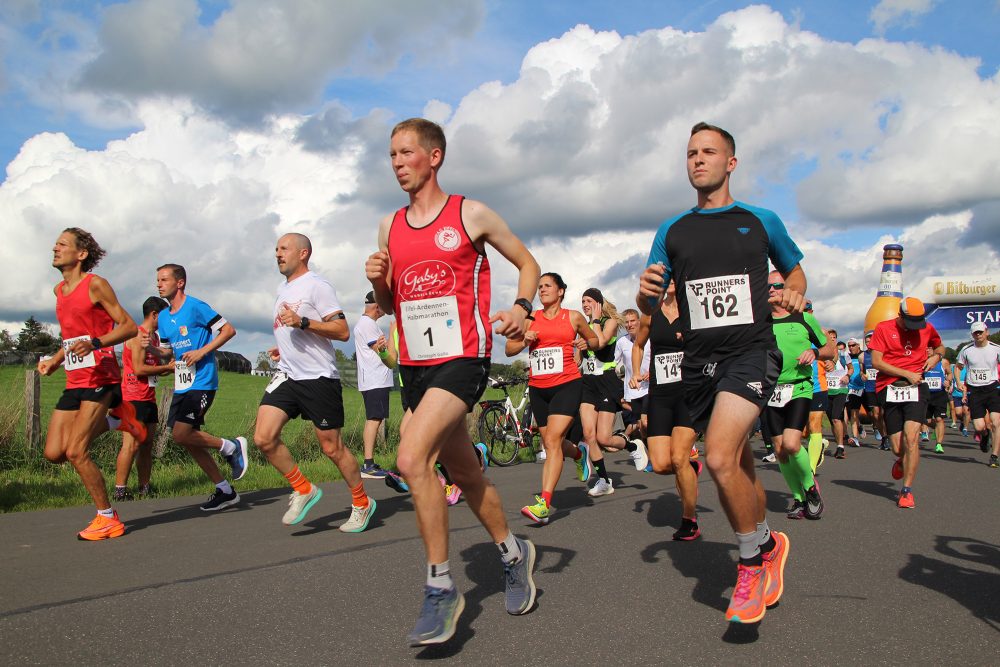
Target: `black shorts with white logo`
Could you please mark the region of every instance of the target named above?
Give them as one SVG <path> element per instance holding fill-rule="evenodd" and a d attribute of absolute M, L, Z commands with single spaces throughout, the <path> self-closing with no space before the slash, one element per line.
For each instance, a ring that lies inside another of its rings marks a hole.
<path fill-rule="evenodd" d="M 602 375 L 584 375 L 581 403 L 593 405 L 598 412 L 604 412 L 615 413 L 621 410 L 620 402 L 624 396 L 624 386 L 622 381 L 612 369 L 607 369 Z"/>
<path fill-rule="evenodd" d="M 819 392 L 814 391 L 812 401 L 811 400 L 810 412 L 826 412 L 828 403 L 828 392 L 825 391 Z"/>
<path fill-rule="evenodd" d="M 869 415 L 869 416 L 873 416 L 872 412 L 874 408 L 880 408 L 879 397 L 876 392 L 872 392 L 865 390 L 862 395 L 862 403 Z"/>
<path fill-rule="evenodd" d="M 549 415 L 557 415 L 573 417 L 578 413 L 581 400 L 582 388 L 582 380 L 578 378 L 562 384 L 547 388 L 529 387 L 529 396 L 532 413 L 537 426 L 542 427 L 547 426 Z"/>
<path fill-rule="evenodd" d="M 693 424 L 683 392 L 675 390 L 661 393 L 655 393 L 651 393 L 647 395 L 646 407 L 647 411 L 647 428 L 646 432 L 648 437 L 671 437 L 674 427 L 693 428 Z"/>
<path fill-rule="evenodd" d="M 402 391 L 409 409 L 415 411 L 424 395 L 431 388 L 440 389 L 452 394 L 464 402 L 470 413 L 486 388 L 490 366 L 490 360 L 481 358 L 457 358 L 440 364 L 427 366 L 415 366 L 401 365 Z"/>
<path fill-rule="evenodd" d="M 174 393 L 168 414 L 167 425 L 172 428 L 176 422 L 180 422 L 191 425 L 195 430 L 199 430 L 204 423 L 207 412 L 213 403 L 216 392 L 215 390 L 192 390 L 181 393 Z"/>
<path fill-rule="evenodd" d="M 923 424 L 926 419 L 927 405 L 929 390 L 926 384 L 921 383 L 918 387 L 919 400 L 904 402 L 887 402 L 887 387 L 878 392 L 878 401 L 881 408 L 886 428 L 886 435 L 892 435 L 902 432 L 906 422 L 915 422 Z"/>
<path fill-rule="evenodd" d="M 810 408 L 812 400 L 805 396 L 789 400 L 784 406 L 778 407 L 769 405 L 764 408 L 762 421 L 772 438 L 781 436 L 785 430 L 803 431 L 808 423 Z"/>
<path fill-rule="evenodd" d="M 158 421 L 158 409 L 155 401 L 138 401 L 134 400 L 130 402 L 136 410 L 136 417 L 139 422 L 146 424 L 156 424 Z"/>
<path fill-rule="evenodd" d="M 317 430 L 329 430 L 342 428 L 344 423 L 344 413 L 341 383 L 339 379 L 322 377 L 314 379 L 298 380 L 287 379 L 269 391 L 265 392 L 259 404 L 275 407 L 282 410 L 292 419 L 299 417 L 312 421 Z"/>
<path fill-rule="evenodd" d="M 949 399 L 947 391 L 929 392 L 926 416 L 927 420 L 947 417 L 947 410 Z"/>
<path fill-rule="evenodd" d="M 68 411 L 78 411 L 82 402 L 102 402 L 109 394 L 112 400 L 109 404 L 109 409 L 117 407 L 121 402 L 121 387 L 118 383 L 89 388 L 65 389 L 55 406 L 55 410 Z"/>
<path fill-rule="evenodd" d="M 967 385 L 967 394 L 970 417 L 973 419 L 983 419 L 988 413 L 1000 413 L 1000 393 L 998 393 L 998 383 L 993 383 L 983 386 L 977 386 Z"/>
<path fill-rule="evenodd" d="M 847 396 L 847 408 L 849 412 L 859 411 L 863 404 L 863 400 L 862 395 L 858 395 L 850 393 Z"/>
<path fill-rule="evenodd" d="M 713 409 L 716 395 L 720 392 L 733 393 L 762 409 L 772 394 L 782 366 L 782 353 L 776 347 L 753 349 L 725 358 L 713 363 L 707 363 L 685 356 L 682 367 L 682 375 L 685 398 L 695 430 L 705 430 Z"/>

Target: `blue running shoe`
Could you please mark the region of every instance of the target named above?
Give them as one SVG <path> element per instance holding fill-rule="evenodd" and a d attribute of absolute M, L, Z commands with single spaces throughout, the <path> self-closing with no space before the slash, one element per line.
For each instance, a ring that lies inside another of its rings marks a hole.
<path fill-rule="evenodd" d="M 408 485 L 403 478 L 397 473 L 387 470 L 384 478 L 387 486 L 400 493 L 405 493 L 409 491 Z"/>
<path fill-rule="evenodd" d="M 592 473 L 592 463 L 589 458 L 589 450 L 587 445 L 581 442 L 578 446 L 581 453 L 580 459 L 576 460 L 577 476 L 580 481 L 586 483 L 589 479 Z"/>
<path fill-rule="evenodd" d="M 474 445 L 480 464 L 482 471 L 485 473 L 489 465 L 489 460 L 486 445 L 481 442 Z"/>
<path fill-rule="evenodd" d="M 241 479 L 245 474 L 248 467 L 247 446 L 248 448 L 247 438 L 240 436 L 231 441 L 236 445 L 236 449 L 231 455 L 223 457 L 231 467 L 232 477 L 234 481 Z"/>
<path fill-rule="evenodd" d="M 465 607 L 464 598 L 455 588 L 445 589 L 425 586 L 424 599 L 417 622 L 413 629 L 408 636 L 409 645 L 413 647 L 443 643 L 451 638 L 454 634 L 457 621 Z"/>
<path fill-rule="evenodd" d="M 505 598 L 506 611 L 512 615 L 521 615 L 530 611 L 535 601 L 536 589 L 532 576 L 536 556 L 534 544 L 530 541 L 515 537 L 521 552 L 521 557 L 517 562 L 504 565 L 506 583 Z"/>

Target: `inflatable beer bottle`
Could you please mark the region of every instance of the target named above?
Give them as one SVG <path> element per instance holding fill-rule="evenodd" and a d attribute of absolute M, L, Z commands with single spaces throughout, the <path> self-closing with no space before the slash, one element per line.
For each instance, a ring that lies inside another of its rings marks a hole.
<path fill-rule="evenodd" d="M 873 331 L 880 322 L 896 318 L 899 312 L 899 306 L 903 296 L 902 287 L 902 270 L 903 246 L 896 244 L 888 244 L 883 247 L 883 263 L 880 281 L 876 297 L 865 316 L 864 329 L 865 335 Z"/>

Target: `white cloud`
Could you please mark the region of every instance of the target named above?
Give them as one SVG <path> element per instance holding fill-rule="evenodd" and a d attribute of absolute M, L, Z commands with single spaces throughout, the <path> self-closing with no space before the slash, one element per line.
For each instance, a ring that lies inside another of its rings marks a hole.
<path fill-rule="evenodd" d="M 917 18 L 931 12 L 938 0 L 880 0 L 870 13 L 869 20 L 874 24 L 876 31 L 880 34 L 884 33 L 886 28 L 895 25 L 909 26 L 914 24 Z"/>

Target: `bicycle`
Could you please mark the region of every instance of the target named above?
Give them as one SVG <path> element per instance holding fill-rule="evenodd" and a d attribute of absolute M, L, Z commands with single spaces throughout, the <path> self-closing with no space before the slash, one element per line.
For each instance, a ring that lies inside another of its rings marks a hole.
<path fill-rule="evenodd" d="M 488 383 L 491 388 L 503 390 L 505 399 L 479 401 L 482 410 L 478 422 L 479 439 L 486 445 L 489 459 L 495 464 L 502 467 L 512 465 L 518 462 L 518 454 L 522 448 L 530 448 L 535 453 L 535 439 L 538 435 L 537 427 L 533 423 L 528 392 L 524 392 L 519 404 L 515 406 L 506 388 L 528 383 L 526 378 L 515 378 L 511 380 L 488 378 Z"/>

